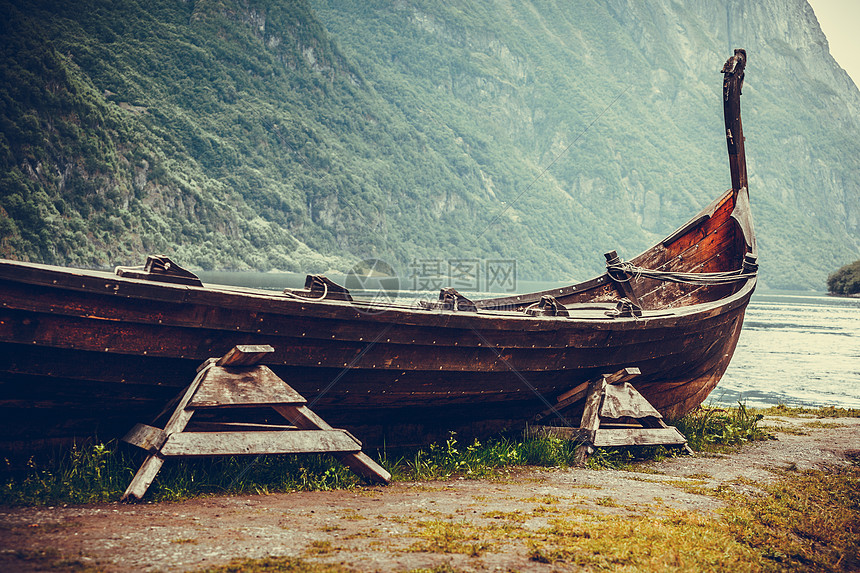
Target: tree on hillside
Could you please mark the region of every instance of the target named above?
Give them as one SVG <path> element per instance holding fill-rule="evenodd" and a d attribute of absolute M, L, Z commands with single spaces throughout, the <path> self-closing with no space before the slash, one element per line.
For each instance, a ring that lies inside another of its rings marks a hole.
<path fill-rule="evenodd" d="M 860 260 L 859 260 L 842 267 L 828 276 L 827 283 L 828 289 L 830 293 L 843 295 L 856 294 L 860 293 Z"/>

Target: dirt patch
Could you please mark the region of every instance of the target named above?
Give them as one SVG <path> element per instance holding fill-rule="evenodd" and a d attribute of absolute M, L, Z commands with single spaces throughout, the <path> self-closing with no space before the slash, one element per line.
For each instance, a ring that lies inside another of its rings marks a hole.
<path fill-rule="evenodd" d="M 286 556 L 344 564 L 366 571 L 404 571 L 448 565 L 459 570 L 552 571 L 554 566 L 530 560 L 522 534 L 545 528 L 553 516 L 579 514 L 630 516 L 677 510 L 708 515 L 722 505 L 714 488 L 731 488 L 746 493 L 778 478 L 785 471 L 820 468 L 850 462 L 860 443 L 860 419 L 767 418 L 763 424 L 772 428 L 777 439 L 751 444 L 730 455 L 681 457 L 640 465 L 633 471 L 521 468 L 499 479 L 413 482 L 343 491 L 204 498 L 180 503 L 106 504 L 66 507 L 0 508 L 0 571 L 78 570 L 87 567 L 107 571 L 183 571 L 224 564 L 235 558 Z M 458 535 L 468 529 L 471 536 Z"/>

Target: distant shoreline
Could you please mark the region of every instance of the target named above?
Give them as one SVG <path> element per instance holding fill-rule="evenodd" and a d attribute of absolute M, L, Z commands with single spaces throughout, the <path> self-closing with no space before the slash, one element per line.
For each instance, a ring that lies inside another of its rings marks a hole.
<path fill-rule="evenodd" d="M 842 294 L 838 293 L 828 292 L 828 296 L 838 297 L 843 298 L 860 298 L 860 293 L 846 294 Z"/>

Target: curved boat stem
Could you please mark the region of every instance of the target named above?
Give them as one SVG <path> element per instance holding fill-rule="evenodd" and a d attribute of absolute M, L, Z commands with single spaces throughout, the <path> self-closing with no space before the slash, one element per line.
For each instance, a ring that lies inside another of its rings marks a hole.
<path fill-rule="evenodd" d="M 742 90 L 746 60 L 746 51 L 742 49 L 735 49 L 733 56 L 727 60 L 722 69 L 724 76 L 723 94 L 724 100 L 724 111 L 727 143 L 733 191 L 737 194 L 740 189 L 746 188 L 748 183 L 740 105 L 740 97 Z"/>

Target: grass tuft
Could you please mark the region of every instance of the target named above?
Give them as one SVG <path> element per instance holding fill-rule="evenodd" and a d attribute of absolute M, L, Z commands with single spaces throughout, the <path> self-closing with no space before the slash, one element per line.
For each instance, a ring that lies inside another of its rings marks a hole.
<path fill-rule="evenodd" d="M 756 410 L 761 414 L 771 416 L 798 417 L 837 418 L 855 418 L 860 417 L 860 409 L 852 408 L 841 408 L 833 406 L 826 406 L 818 408 L 790 407 L 783 404 L 778 404 L 780 405 Z"/>
<path fill-rule="evenodd" d="M 317 540 L 312 542 L 305 552 L 309 555 L 316 555 L 316 556 L 329 554 L 338 550 L 329 540 Z"/>
<path fill-rule="evenodd" d="M 198 459 L 171 459 L 164 466 L 147 492 L 147 501 L 176 501 L 193 497 L 222 494 L 263 494 L 292 491 L 345 489 L 356 486 L 360 481 L 351 472 L 328 456 L 319 455 L 247 457 L 233 456 Z M 24 469 L 12 469 L 8 462 L 0 484 L 0 503 L 10 505 L 78 504 L 119 500 L 146 454 L 112 440 L 106 444 L 96 443 L 75 446 L 40 464 L 31 459 Z"/>
<path fill-rule="evenodd" d="M 407 573 L 460 573 L 461 569 L 457 569 L 449 563 L 445 563 L 429 568 L 424 568 L 412 569 Z"/>
<path fill-rule="evenodd" d="M 698 515 L 681 512 L 671 512 L 661 517 L 633 517 L 592 514 L 575 519 L 561 518 L 550 520 L 548 526 L 526 541 L 528 556 L 533 561 L 551 564 L 562 564 L 588 570 L 599 569 L 640 571 L 717 570 L 753 571 L 760 569 L 751 563 L 756 561 L 755 552 L 712 525 L 708 519 Z"/>
<path fill-rule="evenodd" d="M 739 403 L 737 408 L 727 409 L 701 406 L 689 414 L 673 423 L 688 440 L 688 444 L 693 450 L 706 452 L 723 451 L 733 448 L 748 442 L 772 439 L 771 435 L 757 424 L 763 419 L 764 415 L 750 410 L 744 404 Z"/>
<path fill-rule="evenodd" d="M 455 476 L 473 479 L 498 476 L 501 469 L 524 465 L 562 467 L 572 465 L 576 443 L 553 436 L 537 436 L 516 440 L 506 436 L 498 436 L 484 442 L 476 439 L 466 446 L 459 443 L 455 433 L 451 433 L 444 444 L 431 444 L 427 449 L 420 449 L 394 460 L 384 457 L 382 463 L 391 472 L 395 479 L 406 480 L 447 479 Z"/>

